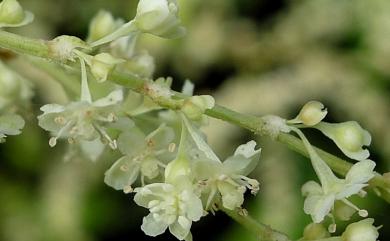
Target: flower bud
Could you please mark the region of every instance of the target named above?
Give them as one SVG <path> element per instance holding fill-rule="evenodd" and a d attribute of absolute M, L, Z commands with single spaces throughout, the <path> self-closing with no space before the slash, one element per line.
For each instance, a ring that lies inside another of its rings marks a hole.
<path fill-rule="evenodd" d="M 357 210 L 348 205 L 341 201 L 336 201 L 334 207 L 334 211 L 333 213 L 337 219 L 344 221 L 348 221 Z"/>
<path fill-rule="evenodd" d="M 114 19 L 110 12 L 104 10 L 100 10 L 96 16 L 94 17 L 90 23 L 89 27 L 88 42 L 92 42 L 102 38 L 111 33 L 116 29 L 118 24 Z"/>
<path fill-rule="evenodd" d="M 27 11 L 24 11 L 23 9 L 17 0 L 3 0 L 0 4 L 0 27 L 16 27 L 28 24 L 28 23 L 33 22 L 32 21 L 34 17 L 32 13 Z"/>
<path fill-rule="evenodd" d="M 323 104 L 317 101 L 310 101 L 304 105 L 301 110 L 297 117 L 291 122 L 294 123 L 301 123 L 307 126 L 313 126 L 317 124 L 323 120 L 327 114 L 327 110 L 325 109 Z"/>
<path fill-rule="evenodd" d="M 96 78 L 98 82 L 102 82 L 106 81 L 108 76 L 114 69 L 116 64 L 119 64 L 125 62 L 124 60 L 116 58 L 111 55 L 107 53 L 101 53 L 96 55 L 92 58 L 90 69 L 91 69 L 91 71 L 92 75 Z"/>
<path fill-rule="evenodd" d="M 349 122 L 337 123 L 330 123 L 322 122 L 314 127 L 319 130 L 329 138 L 333 140 L 341 151 L 347 156 L 352 159 L 360 161 L 368 158 L 370 154 L 368 150 L 364 149 L 363 150 L 363 146 L 368 146 L 371 142 L 371 137 L 368 131 L 364 130 L 357 122 L 353 121 L 347 121 Z"/>
<path fill-rule="evenodd" d="M 319 223 L 311 223 L 305 227 L 303 234 L 304 239 L 307 240 L 312 240 L 323 239 L 329 237 L 330 237 L 330 235 L 326 228 L 321 224 Z"/>
<path fill-rule="evenodd" d="M 136 24 L 139 30 L 143 32 L 149 33 L 158 36 L 168 38 L 174 38 L 182 36 L 186 30 L 180 25 L 180 21 L 178 18 L 178 6 L 175 0 L 140 0 L 137 9 L 137 13 L 135 18 Z"/>
<path fill-rule="evenodd" d="M 194 120 L 200 120 L 206 109 L 210 109 L 214 107 L 215 103 L 215 101 L 213 97 L 208 95 L 203 95 L 199 96 L 193 96 L 187 99 L 184 103 L 182 107 L 183 114 L 184 112 L 188 118 Z"/>
<path fill-rule="evenodd" d="M 341 236 L 342 241 L 376 241 L 379 235 L 377 228 L 373 225 L 374 220 L 370 218 L 369 219 L 365 219 L 361 221 L 353 223 L 349 225 L 348 226 L 345 231 Z"/>

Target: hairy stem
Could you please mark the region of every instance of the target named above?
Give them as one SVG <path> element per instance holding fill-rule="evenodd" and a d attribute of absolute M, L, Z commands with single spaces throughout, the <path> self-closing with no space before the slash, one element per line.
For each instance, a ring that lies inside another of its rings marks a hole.
<path fill-rule="evenodd" d="M 0 47 L 5 48 L 18 53 L 44 58 L 53 61 L 57 61 L 50 53 L 47 41 L 25 37 L 3 31 L 0 30 Z M 261 134 L 265 135 L 268 133 L 259 133 L 264 124 L 263 120 L 261 118 L 251 115 L 243 114 L 218 105 L 215 106 L 215 107 L 206 111 L 207 115 L 233 124 L 249 130 L 257 134 Z M 115 83 L 131 89 L 137 92 L 143 93 L 143 90 L 146 80 L 130 74 L 126 74 L 116 71 L 107 78 Z M 317 148 L 316 150 L 319 154 L 335 172 L 341 175 L 345 175 L 351 167 L 351 163 Z M 390 203 L 390 179 L 385 179 L 382 175 L 378 174 L 370 180 L 370 186 L 374 188 L 376 194 L 385 200 Z M 276 140 L 287 145 L 287 147 L 303 155 L 308 157 L 308 153 L 301 140 L 289 134 L 282 133 L 277 136 Z M 71 69 L 75 67 L 67 66 Z M 79 69 L 75 69 L 75 71 L 79 71 Z M 178 95 L 179 99 L 182 95 Z"/>

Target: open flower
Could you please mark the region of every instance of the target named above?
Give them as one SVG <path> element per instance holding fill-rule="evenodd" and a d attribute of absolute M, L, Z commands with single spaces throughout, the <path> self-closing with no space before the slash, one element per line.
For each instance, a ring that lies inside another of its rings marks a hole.
<path fill-rule="evenodd" d="M 33 21 L 34 17 L 32 13 L 28 11 L 24 11 L 23 9 L 17 0 L 3 0 L 0 4 L 0 28 L 3 27 L 18 27 L 29 24 Z"/>
<path fill-rule="evenodd" d="M 357 194 L 368 185 L 367 183 L 374 175 L 373 170 L 375 166 L 374 162 L 370 160 L 364 160 L 353 165 L 344 179 L 340 179 L 335 176 L 330 177 L 326 179 L 326 185 L 321 185 L 313 181 L 307 182 L 302 188 L 302 192 L 304 196 L 307 196 L 305 200 L 304 209 L 305 213 L 310 215 L 315 223 L 322 222 L 324 218 L 334 207 L 335 200 L 340 200 L 352 208 L 359 212 L 359 216 L 367 217 L 367 211 L 358 208 L 346 199 L 352 195 Z"/>
<path fill-rule="evenodd" d="M 259 189 L 259 184 L 257 180 L 246 177 L 257 165 L 260 155 L 261 149 L 255 150 L 256 143 L 255 141 L 251 141 L 239 146 L 235 151 L 234 155 L 228 158 L 222 163 L 203 158 L 195 160 L 193 166 L 194 172 L 197 179 L 205 183 L 207 190 L 209 193 L 207 200 L 206 208 L 209 208 L 218 191 L 222 198 L 222 205 L 226 208 L 232 210 L 241 206 L 244 201 L 244 194 L 247 189 L 251 190 L 251 194 L 256 194 Z"/>
<path fill-rule="evenodd" d="M 118 139 L 118 148 L 125 155 L 119 159 L 112 165 L 110 169 L 106 171 L 104 180 L 106 184 L 117 190 L 131 190 L 131 185 L 136 181 L 138 176 L 141 174 L 141 180 L 143 181 L 144 177 L 151 179 L 156 178 L 160 173 L 160 167 L 165 167 L 165 164 L 161 160 L 163 155 L 169 153 L 169 148 L 174 138 L 174 134 L 173 129 L 164 125 L 162 125 L 147 136 L 137 127 L 130 128 L 129 130 L 121 134 Z"/>
<path fill-rule="evenodd" d="M 194 192 L 191 182 L 184 176 L 178 178 L 175 183 L 155 183 L 144 186 L 144 187 L 135 189 L 136 194 L 134 198 L 135 201 L 138 205 L 149 209 L 150 213 L 149 215 L 143 218 L 143 222 L 141 229 L 148 235 L 154 237 L 163 233 L 168 228 L 171 233 L 179 240 L 191 240 L 191 236 L 190 229 L 193 221 L 197 221 L 202 217 L 203 213 L 202 203 L 198 196 Z"/>
<path fill-rule="evenodd" d="M 356 121 L 347 121 L 349 122 L 337 123 L 331 123 L 321 122 L 313 127 L 319 130 L 328 137 L 333 140 L 342 152 L 347 156 L 352 159 L 360 161 L 368 158 L 370 154 L 367 149 L 364 149 L 361 147 L 370 145 L 371 141 L 371 137 L 368 131 L 364 130 Z"/>
<path fill-rule="evenodd" d="M 67 138 L 70 143 L 81 140 L 91 141 L 100 137 L 106 142 L 108 142 L 111 148 L 116 148 L 116 142 L 110 138 L 105 129 L 106 124 L 114 122 L 116 118 L 115 114 L 114 105 L 122 101 L 123 97 L 122 90 L 115 90 L 105 97 L 97 100 L 93 102 L 85 101 L 72 102 L 65 106 L 54 104 L 49 104 L 40 108 L 44 112 L 42 115 L 38 116 L 39 124 L 42 128 L 53 133 L 54 137 L 50 138 L 49 142 L 50 146 L 55 146 L 58 138 Z"/>

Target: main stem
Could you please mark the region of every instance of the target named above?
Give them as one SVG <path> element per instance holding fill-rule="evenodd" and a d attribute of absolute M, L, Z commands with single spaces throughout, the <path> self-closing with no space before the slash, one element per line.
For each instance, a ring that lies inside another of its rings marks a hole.
<path fill-rule="evenodd" d="M 0 30 L 0 47 L 2 47 L 18 53 L 25 54 L 50 60 L 56 62 L 57 60 L 51 54 L 46 41 L 35 39 L 25 37 Z M 259 131 L 264 124 L 261 118 L 254 116 L 240 113 L 218 105 L 206 111 L 206 115 L 225 121 L 249 130 L 257 134 L 266 134 Z M 229 210 L 221 207 L 221 209 L 239 223 L 259 236 L 264 241 L 289 240 L 286 236 L 272 229 L 267 226 L 256 221 L 249 216 L 241 215 L 236 211 Z M 146 80 L 133 75 L 118 72 L 114 72 L 108 79 L 120 85 L 142 93 Z M 316 149 L 319 154 L 335 172 L 341 175 L 345 175 L 351 167 L 352 164 L 320 149 Z M 377 190 L 377 194 L 390 203 L 390 181 L 386 179 L 378 173 L 374 178 L 370 180 L 370 185 Z M 277 136 L 276 140 L 287 145 L 291 149 L 303 155 L 309 157 L 308 153 L 301 140 L 289 134 L 282 133 Z"/>

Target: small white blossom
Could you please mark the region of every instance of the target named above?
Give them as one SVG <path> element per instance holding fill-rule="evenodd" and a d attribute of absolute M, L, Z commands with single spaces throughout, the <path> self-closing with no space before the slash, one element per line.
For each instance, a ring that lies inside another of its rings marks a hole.
<path fill-rule="evenodd" d="M 122 133 L 117 140 L 118 144 L 118 149 L 125 155 L 119 159 L 112 165 L 110 169 L 106 171 L 104 180 L 106 184 L 117 190 L 123 190 L 127 187 L 132 185 L 141 173 L 142 181 L 145 176 L 150 179 L 156 178 L 160 173 L 160 167 L 164 167 L 165 165 L 161 160 L 162 155 L 170 152 L 168 147 L 175 137 L 172 128 L 162 125 L 157 129 L 146 136 L 139 128 L 135 127 L 130 128 L 125 132 Z"/>
<path fill-rule="evenodd" d="M 369 184 L 366 183 L 374 176 L 373 170 L 375 166 L 374 162 L 370 160 L 364 160 L 353 165 L 344 179 L 340 179 L 334 176 L 327 178 L 326 185 L 321 185 L 313 181 L 309 181 L 302 187 L 302 191 L 306 198 L 304 206 L 304 211 L 311 216 L 314 222 L 317 223 L 322 222 L 324 218 L 334 207 L 335 200 L 341 200 L 347 205 L 359 212 L 359 215 L 365 217 L 368 213 L 364 210 L 358 209 L 356 206 L 349 202 L 346 198 L 358 193 Z"/>
<path fill-rule="evenodd" d="M 144 187 L 135 189 L 136 194 L 134 198 L 136 203 L 141 206 L 149 209 L 150 213 L 148 216 L 144 217 L 141 229 L 148 235 L 154 237 L 163 233 L 168 227 L 169 230 L 177 239 L 182 240 L 187 239 L 191 237 L 190 230 L 192 223 L 199 220 L 203 214 L 202 202 L 194 192 L 191 184 L 186 177 L 178 178 L 176 183 L 172 184 L 168 183 L 155 183 L 144 186 Z"/>
<path fill-rule="evenodd" d="M 38 116 L 39 124 L 42 128 L 53 133 L 54 135 L 49 142 L 50 146 L 55 146 L 58 138 L 67 138 L 71 142 L 82 140 L 91 141 L 100 137 L 104 140 L 109 143 L 110 147 L 116 149 L 116 141 L 112 140 L 106 132 L 105 129 L 105 124 L 114 122 L 116 118 L 115 114 L 114 105 L 122 101 L 123 97 L 122 90 L 117 90 L 112 92 L 107 96 L 91 103 L 87 101 L 72 102 L 65 106 L 54 104 L 49 104 L 40 108 L 44 112 L 42 115 Z"/>

